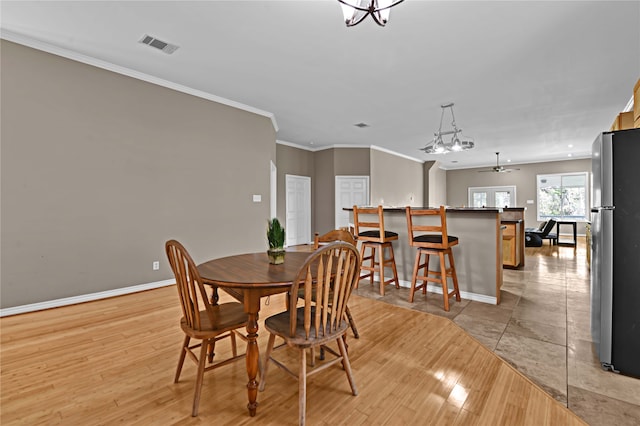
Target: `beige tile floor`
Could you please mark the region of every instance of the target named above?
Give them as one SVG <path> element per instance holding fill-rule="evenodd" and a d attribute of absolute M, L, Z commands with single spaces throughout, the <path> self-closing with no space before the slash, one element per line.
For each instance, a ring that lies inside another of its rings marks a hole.
<path fill-rule="evenodd" d="M 449 318 L 532 380 L 591 425 L 640 425 L 640 380 L 602 370 L 593 349 L 590 334 L 589 269 L 587 265 L 585 244 L 583 239 L 577 248 L 556 246 L 539 249 L 527 249 L 526 266 L 519 270 L 504 270 L 504 282 L 501 295 L 502 303 L 496 306 L 472 301 L 451 302 L 450 312 L 443 312 L 441 295 L 429 293 L 425 296 L 418 294 L 412 304 L 408 302 L 408 289 L 387 286 L 385 297 L 380 297 L 377 283 L 372 286 L 367 282 L 362 283 L 355 294 Z"/>

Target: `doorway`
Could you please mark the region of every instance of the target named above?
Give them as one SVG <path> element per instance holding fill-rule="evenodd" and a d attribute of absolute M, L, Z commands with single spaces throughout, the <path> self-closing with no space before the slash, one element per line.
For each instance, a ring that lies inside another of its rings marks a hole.
<path fill-rule="evenodd" d="M 335 176 L 335 229 L 349 226 L 349 212 L 342 209 L 346 207 L 349 208 L 355 205 L 361 206 L 369 204 L 369 176 Z"/>
<path fill-rule="evenodd" d="M 310 192 L 311 184 L 311 178 L 305 176 L 285 175 L 286 207 L 286 246 L 291 246 L 303 244 L 307 244 L 311 242 L 311 196 Z"/>
<path fill-rule="evenodd" d="M 468 205 L 471 207 L 512 207 L 516 206 L 516 186 L 498 186 L 496 187 L 468 187 Z"/>

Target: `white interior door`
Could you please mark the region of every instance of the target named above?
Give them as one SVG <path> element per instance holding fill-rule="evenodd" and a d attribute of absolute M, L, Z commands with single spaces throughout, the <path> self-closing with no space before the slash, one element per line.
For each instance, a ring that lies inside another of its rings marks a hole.
<path fill-rule="evenodd" d="M 369 176 L 336 176 L 335 181 L 335 230 L 344 227 L 349 226 L 349 212 L 342 209 L 346 207 L 352 207 L 356 205 L 360 206 L 369 204 Z"/>
<path fill-rule="evenodd" d="M 311 242 L 311 197 L 310 190 L 311 178 L 303 176 L 285 175 L 286 183 L 286 246 L 290 246 L 303 244 L 307 244 Z"/>
<path fill-rule="evenodd" d="M 474 207 L 514 207 L 516 204 L 516 186 L 502 186 L 498 187 L 468 187 L 468 198 L 469 206 Z"/>

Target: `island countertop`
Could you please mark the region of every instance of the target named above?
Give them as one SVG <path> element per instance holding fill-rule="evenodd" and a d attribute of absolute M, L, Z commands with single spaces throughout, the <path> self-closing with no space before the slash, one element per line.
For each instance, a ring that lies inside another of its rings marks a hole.
<path fill-rule="evenodd" d="M 447 207 L 447 222 L 448 234 L 459 238 L 459 244 L 452 248 L 454 256 L 460 291 L 463 299 L 472 300 L 494 304 L 500 304 L 500 289 L 503 279 L 503 259 L 502 230 L 503 208 Z M 399 234 L 399 239 L 392 242 L 399 278 L 403 286 L 410 287 L 417 248 L 409 246 L 409 234 L 405 212 L 407 207 L 393 206 L 383 206 L 385 229 Z M 430 292 L 442 293 L 442 287 L 429 283 L 428 288 Z M 439 270 L 439 265 L 435 256 L 430 261 L 430 269 Z M 435 223 L 435 217 L 423 217 L 424 224 Z M 353 207 L 343 209 L 350 212 L 350 222 L 353 223 Z M 437 207 L 425 207 L 429 209 L 437 209 Z M 415 209 L 426 208 L 411 206 Z M 506 220 L 515 220 L 509 216 Z"/>
<path fill-rule="evenodd" d="M 446 211 L 457 212 L 481 212 L 485 213 L 487 212 L 500 213 L 504 212 L 502 208 L 488 207 L 460 207 L 446 206 Z M 405 212 L 407 207 L 403 206 L 383 206 L 383 210 L 386 212 Z M 414 209 L 439 209 L 439 207 L 422 207 L 410 206 Z M 353 211 L 353 207 L 344 207 L 343 210 L 348 211 Z M 377 206 L 360 206 L 363 208 L 377 208 Z"/>

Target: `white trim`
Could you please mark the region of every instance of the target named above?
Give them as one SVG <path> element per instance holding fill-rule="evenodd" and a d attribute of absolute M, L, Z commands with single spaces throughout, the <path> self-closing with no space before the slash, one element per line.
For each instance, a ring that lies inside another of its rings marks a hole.
<path fill-rule="evenodd" d="M 480 302 L 490 304 L 497 305 L 497 298 L 491 296 L 480 294 L 472 293 L 464 291 L 460 291 L 461 300 L 462 299 Z M 442 287 L 434 284 L 427 284 L 427 290 L 434 293 L 443 294 Z M 411 288 L 411 282 L 405 280 L 399 279 L 399 286 L 406 288 Z M 380 282 L 379 274 L 374 274 L 374 281 Z"/>
<path fill-rule="evenodd" d="M 148 290 L 169 286 L 175 284 L 175 279 L 160 281 L 121 288 L 99 292 L 58 299 L 19 306 L 0 309 L 0 317 L 8 316 L 48 309 L 97 300 Z"/>
<path fill-rule="evenodd" d="M 304 150 L 314 152 L 318 150 L 313 148 L 301 145 L 294 143 L 276 139 L 276 144 L 282 145 Z"/>
<path fill-rule="evenodd" d="M 417 162 L 422 164 L 425 163 L 425 160 L 418 159 L 407 155 L 401 154 L 385 148 L 373 145 L 371 147 L 372 150 L 377 150 L 383 152 L 403 158 Z"/>
<path fill-rule="evenodd" d="M 276 140 L 277 144 L 288 146 L 313 152 L 316 152 L 330 149 L 349 148 L 368 149 L 372 150 L 376 150 L 413 161 L 423 164 L 426 160 L 423 160 L 393 151 L 386 148 L 381 147 L 374 145 L 364 145 L 344 144 L 340 144 L 328 145 L 315 148 L 301 145 L 296 143 L 280 140 Z"/>
<path fill-rule="evenodd" d="M 269 118 L 276 132 L 279 130 L 274 114 L 248 105 L 214 95 L 210 93 L 179 84 L 127 68 L 76 52 L 63 48 L 5 29 L 0 29 L 0 38 L 32 48 L 113 72 L 170 89 L 225 105 Z"/>

